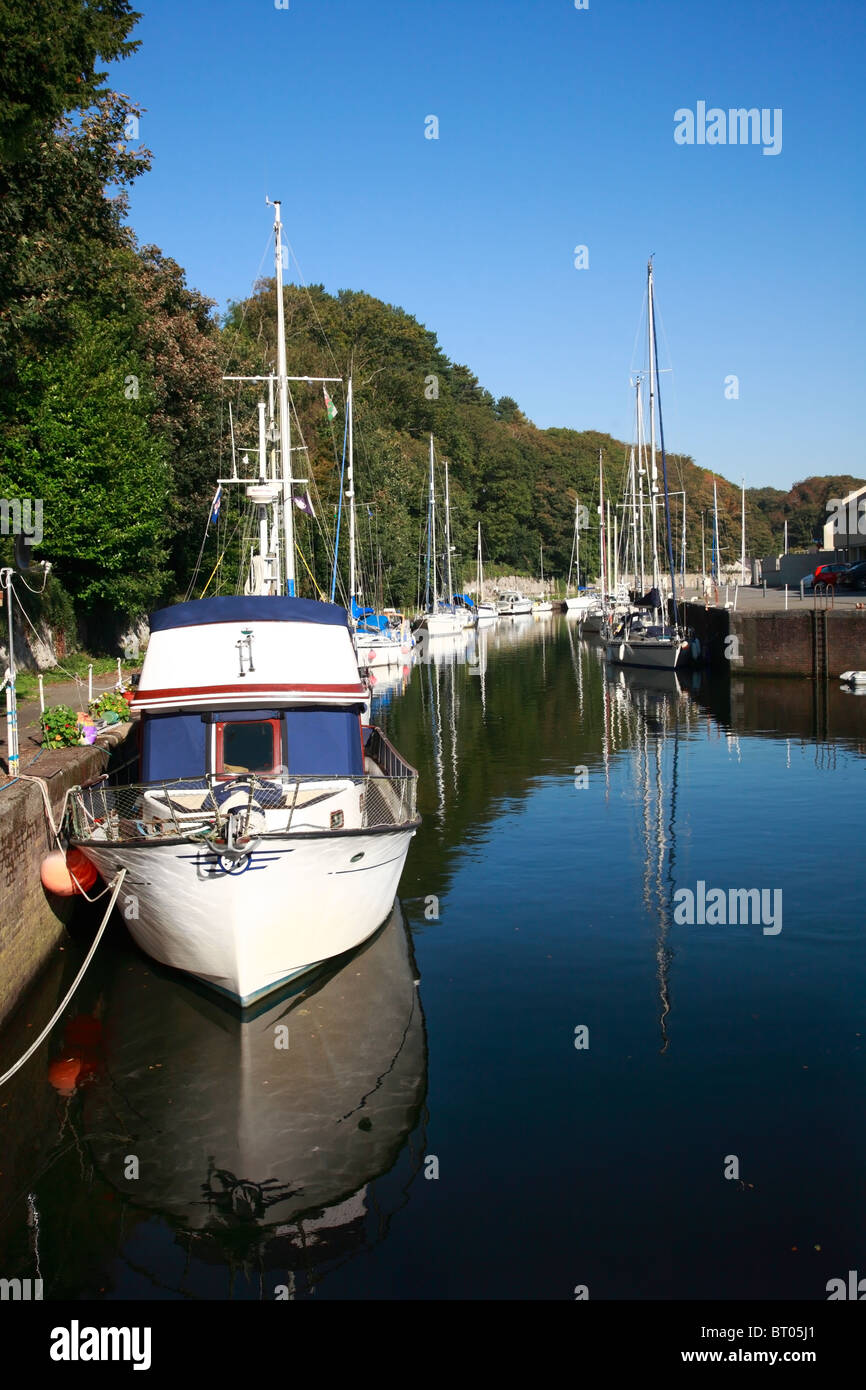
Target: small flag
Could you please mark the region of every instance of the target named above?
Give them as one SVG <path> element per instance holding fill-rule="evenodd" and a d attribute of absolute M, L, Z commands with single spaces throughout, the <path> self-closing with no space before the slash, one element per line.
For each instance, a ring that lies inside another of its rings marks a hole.
<path fill-rule="evenodd" d="M 218 521 L 222 497 L 221 483 L 218 487 L 213 499 L 209 521 L 214 522 Z"/>
<path fill-rule="evenodd" d="M 293 500 L 298 509 L 315 519 L 315 515 L 311 500 L 308 491 L 303 496 L 295 495 Z"/>
<path fill-rule="evenodd" d="M 336 419 L 337 409 L 330 396 L 326 386 L 323 385 L 323 389 L 327 415 L 330 420 Z"/>

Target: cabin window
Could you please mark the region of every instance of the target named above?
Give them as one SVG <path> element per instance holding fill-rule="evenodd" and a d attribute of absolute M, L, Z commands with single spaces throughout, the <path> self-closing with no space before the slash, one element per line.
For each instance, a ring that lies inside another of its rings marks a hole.
<path fill-rule="evenodd" d="M 280 722 L 276 719 L 255 721 L 230 721 L 218 722 L 216 726 L 216 772 L 218 776 L 230 776 L 247 773 L 254 773 L 268 776 L 276 774 L 281 768 L 281 755 Z"/>

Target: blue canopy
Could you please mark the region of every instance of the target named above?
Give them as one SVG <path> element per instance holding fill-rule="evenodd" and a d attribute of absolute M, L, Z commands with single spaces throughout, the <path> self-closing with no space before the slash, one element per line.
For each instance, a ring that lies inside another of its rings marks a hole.
<path fill-rule="evenodd" d="M 376 632 L 381 632 L 389 629 L 389 622 L 386 617 L 375 614 L 375 610 L 371 608 L 363 608 L 359 606 L 353 595 L 352 602 L 352 615 L 361 631 Z"/>
<path fill-rule="evenodd" d="M 345 627 L 349 624 L 346 610 L 341 606 L 309 599 L 281 596 L 251 595 L 247 596 L 217 596 L 178 604 L 155 611 L 150 616 L 150 629 L 152 633 L 212 623 L 235 622 L 293 621 Z"/>

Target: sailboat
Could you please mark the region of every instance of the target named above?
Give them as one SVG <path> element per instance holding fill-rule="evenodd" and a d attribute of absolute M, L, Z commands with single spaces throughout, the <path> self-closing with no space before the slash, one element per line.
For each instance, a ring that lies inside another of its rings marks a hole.
<path fill-rule="evenodd" d="M 651 485 L 651 520 L 653 564 L 653 586 L 642 602 L 610 625 L 606 649 L 607 659 L 615 664 L 673 670 L 690 646 L 679 626 L 676 590 L 676 578 L 671 542 L 670 506 L 667 473 L 667 466 L 658 382 L 658 363 L 652 258 L 647 271 Z M 656 418 L 658 414 L 664 496 L 666 545 L 671 584 L 673 623 L 664 621 L 658 553 L 656 514 L 658 496 L 656 454 Z"/>
<path fill-rule="evenodd" d="M 495 620 L 498 615 L 496 605 L 483 601 L 483 567 L 481 537 L 481 523 L 478 523 L 477 548 L 476 587 L 476 598 L 478 622 L 488 623 Z"/>
<path fill-rule="evenodd" d="M 540 543 L 540 571 L 542 591 L 540 597 L 534 601 L 532 610 L 534 615 L 545 615 L 553 612 L 553 603 L 546 594 L 544 587 L 543 556 L 543 543 Z"/>
<path fill-rule="evenodd" d="M 402 666 L 409 657 L 413 644 L 413 639 L 407 622 L 399 618 L 393 620 L 388 614 L 377 614 L 373 608 L 362 606 L 357 561 L 357 532 L 354 477 L 354 455 L 353 384 L 350 377 L 347 394 L 347 426 L 348 464 L 346 497 L 349 503 L 349 583 L 351 622 L 354 644 L 360 668 L 365 671 Z M 336 577 L 336 553 L 333 571 Z"/>
<path fill-rule="evenodd" d="M 420 821 L 416 808 L 417 774 L 367 718 L 369 691 L 360 676 L 347 612 L 341 606 L 296 595 L 292 456 L 282 280 L 281 205 L 276 201 L 274 223 L 277 306 L 277 375 L 267 379 L 279 396 L 279 422 L 272 477 L 267 475 L 265 405 L 259 404 L 259 478 L 219 480 L 241 486 L 260 514 L 261 551 L 251 566 L 259 592 L 184 601 L 151 614 L 151 635 L 133 707 L 141 714 L 140 784 L 100 783 L 71 791 L 66 833 L 107 880 L 126 870 L 127 924 L 137 944 L 157 961 L 190 974 L 243 1006 L 367 940 L 390 914 L 410 843 Z"/>
<path fill-rule="evenodd" d="M 565 611 L 581 619 L 585 618 L 598 607 L 599 600 L 598 596 L 587 591 L 580 593 L 580 507 L 579 496 L 575 498 L 575 509 L 574 530 L 568 577 L 566 586 Z M 572 572 L 575 576 L 575 593 L 570 595 Z"/>
<path fill-rule="evenodd" d="M 609 532 L 609 503 L 605 500 L 603 453 L 601 447 L 598 452 L 599 470 L 599 547 L 601 592 L 592 595 L 592 606 L 580 615 L 583 633 L 604 635 L 612 618 L 626 609 L 621 596 L 615 593 L 615 586 L 610 573 Z"/>
<path fill-rule="evenodd" d="M 434 442 L 432 432 L 429 441 L 429 483 L 426 578 L 426 601 L 425 610 L 418 623 L 419 628 L 430 637 L 456 635 L 464 630 L 465 625 L 463 613 L 456 610 L 452 600 L 450 525 L 450 508 L 446 503 L 446 530 L 445 569 L 447 601 L 441 601 L 439 596 L 436 545 L 436 504 L 434 458 Z"/>

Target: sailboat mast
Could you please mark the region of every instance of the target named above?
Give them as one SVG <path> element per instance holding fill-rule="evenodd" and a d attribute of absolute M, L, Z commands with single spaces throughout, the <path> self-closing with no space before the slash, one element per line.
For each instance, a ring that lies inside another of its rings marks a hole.
<path fill-rule="evenodd" d="M 673 622 L 676 627 L 679 623 L 675 566 L 673 558 L 669 491 L 664 434 L 659 395 L 659 419 L 664 495 L 666 549 L 671 587 L 671 597 Z M 648 294 L 650 329 L 653 351 L 652 365 L 654 366 L 656 380 L 658 376 L 657 342 L 655 333 L 652 259 L 648 263 Z"/>
<path fill-rule="evenodd" d="M 632 448 L 630 459 L 630 475 L 632 502 L 632 530 L 633 568 L 635 585 L 637 589 L 638 581 L 637 567 L 638 569 L 637 510 L 637 487 L 634 452 Z"/>
<path fill-rule="evenodd" d="M 601 572 L 600 579 L 602 590 L 602 599 L 606 598 L 606 562 L 607 564 L 605 537 L 605 511 L 602 450 L 599 448 L 599 477 L 600 499 L 599 507 L 600 523 L 600 566 Z"/>
<path fill-rule="evenodd" d="M 650 433 L 650 468 L 651 514 L 653 567 L 653 588 L 660 588 L 657 539 L 657 509 L 658 477 L 656 461 L 656 434 L 655 423 L 656 401 L 655 352 L 655 337 L 652 268 L 651 260 L 648 266 L 648 330 Z"/>
<path fill-rule="evenodd" d="M 745 585 L 746 581 L 746 565 L 745 558 L 746 554 L 745 545 L 746 541 L 745 520 L 745 479 L 744 476 L 742 480 L 741 501 L 741 584 Z"/>
<path fill-rule="evenodd" d="M 435 505 L 434 453 L 433 436 L 431 432 L 430 439 L 429 466 L 430 474 L 429 482 L 430 488 L 430 517 L 431 559 L 432 595 L 431 611 L 435 612 L 438 606 L 438 592 L 436 562 L 436 538 Z"/>
<path fill-rule="evenodd" d="M 576 497 L 575 518 L 575 592 L 579 595 L 580 585 L 580 564 L 579 545 L 580 547 L 579 534 L 580 530 L 579 523 L 579 498 Z"/>
<path fill-rule="evenodd" d="M 447 459 L 444 464 L 445 470 L 445 510 L 446 532 L 446 564 L 447 586 L 447 603 L 450 608 L 453 602 L 453 587 L 451 561 L 450 501 L 448 464 Z"/>
<path fill-rule="evenodd" d="M 348 425 L 347 499 L 349 503 L 350 599 L 349 606 L 351 615 L 356 593 L 356 519 L 353 463 L 353 384 L 350 376 L 348 384 L 347 403 Z"/>
<path fill-rule="evenodd" d="M 638 456 L 637 460 L 639 496 L 640 546 L 640 591 L 642 595 L 645 591 L 645 567 L 644 538 L 645 534 L 643 481 L 645 474 L 645 454 L 643 440 L 642 378 L 638 375 L 635 385 L 636 393 L 637 431 Z"/>
<path fill-rule="evenodd" d="M 714 580 L 718 583 L 720 571 L 718 513 L 717 482 L 714 476 L 713 482 L 714 494 L 714 523 L 712 557 L 712 571 Z"/>
<path fill-rule="evenodd" d="M 278 358 L 277 362 L 281 472 L 283 495 L 283 520 L 285 539 L 286 592 L 290 596 L 295 595 L 295 558 L 290 419 L 288 397 L 282 269 L 283 260 L 282 243 L 281 203 L 277 199 L 273 204 L 275 212 L 275 259 L 277 298 L 277 314 Z"/>
<path fill-rule="evenodd" d="M 483 570 L 481 544 L 481 524 L 479 521 L 478 526 L 477 572 L 476 580 L 477 586 L 478 600 L 479 606 L 482 601 L 483 591 Z"/>
<path fill-rule="evenodd" d="M 265 593 L 273 593 L 270 567 L 265 571 L 269 551 L 268 536 L 268 510 L 266 504 L 257 508 L 259 523 L 259 545 L 262 562 L 262 581 Z M 259 402 L 257 407 L 258 415 L 258 457 L 259 479 L 264 483 L 267 475 L 265 402 Z"/>
<path fill-rule="evenodd" d="M 279 511 L 275 504 L 272 510 L 271 549 L 274 557 L 273 570 L 273 593 L 278 595 L 282 592 L 281 583 L 281 557 Z M 274 445 L 274 428 L 275 414 L 274 381 L 273 375 L 268 376 L 268 437 L 270 444 L 270 463 L 269 474 L 272 482 L 278 483 L 277 451 Z"/>

